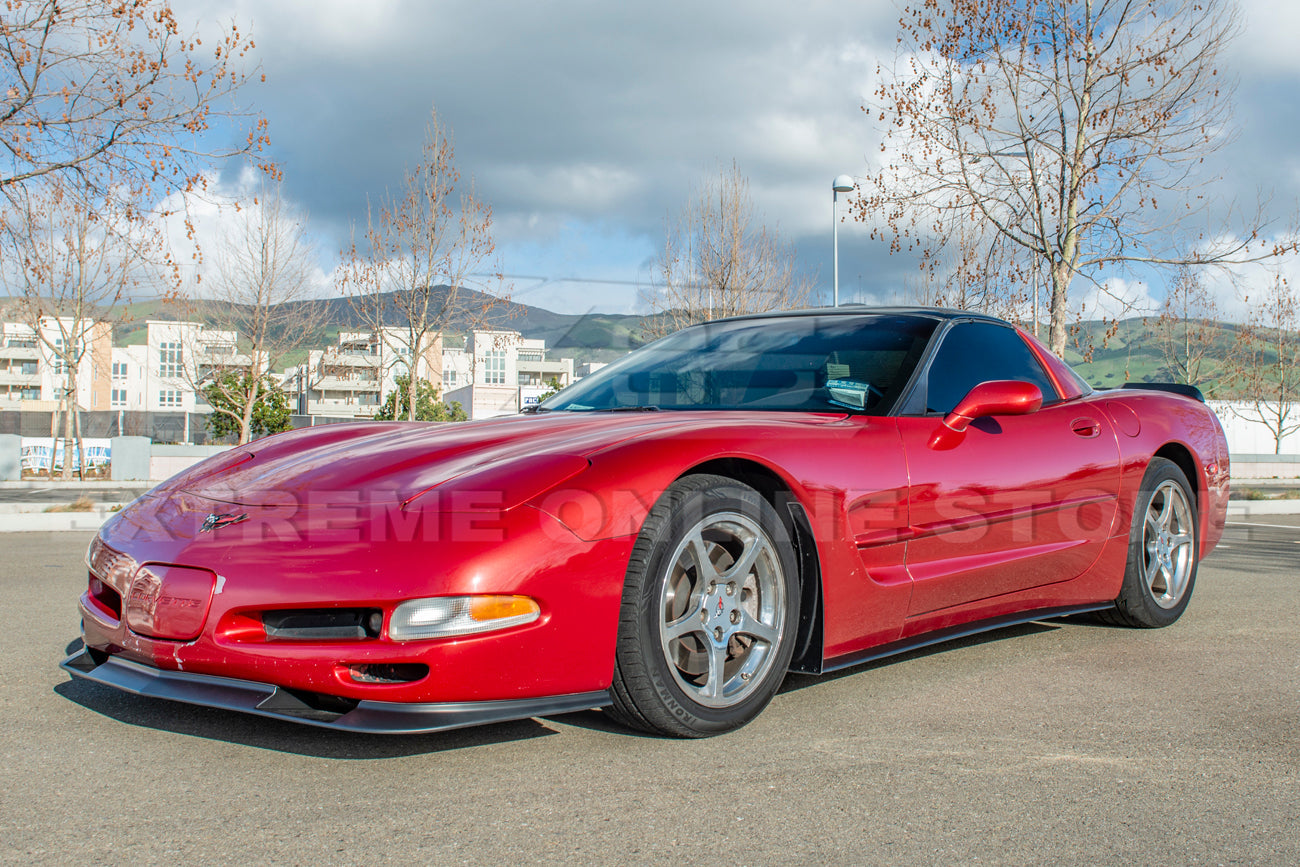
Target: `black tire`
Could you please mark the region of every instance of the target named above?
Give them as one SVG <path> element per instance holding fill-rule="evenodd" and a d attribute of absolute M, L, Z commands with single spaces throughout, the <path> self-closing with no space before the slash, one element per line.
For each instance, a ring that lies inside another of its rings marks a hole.
<path fill-rule="evenodd" d="M 1131 524 L 1127 564 L 1122 586 L 1113 608 L 1099 615 L 1107 623 L 1143 628 L 1156 628 L 1171 625 L 1182 615 L 1192 595 L 1199 559 L 1199 527 L 1195 496 L 1185 475 L 1173 461 L 1157 457 L 1149 463 L 1140 487 Z"/>
<path fill-rule="evenodd" d="M 797 568 L 789 533 L 773 507 L 750 487 L 724 476 L 696 475 L 683 478 L 669 488 L 649 514 L 630 557 L 622 600 L 612 690 L 614 718 L 635 729 L 679 737 L 705 737 L 735 730 L 754 719 L 770 701 L 783 680 L 793 652 L 800 600 Z"/>

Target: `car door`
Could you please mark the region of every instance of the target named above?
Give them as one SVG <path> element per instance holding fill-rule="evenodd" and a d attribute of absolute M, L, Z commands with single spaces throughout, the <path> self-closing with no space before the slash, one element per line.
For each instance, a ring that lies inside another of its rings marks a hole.
<path fill-rule="evenodd" d="M 1015 329 L 992 321 L 969 320 L 952 322 L 899 423 L 909 472 L 911 538 L 907 544 L 906 563 L 913 585 L 908 618 L 937 614 L 968 603 L 1068 580 L 1082 574 L 1096 559 L 1112 530 L 1119 486 L 1118 445 L 1108 419 L 1084 398 L 1063 401 L 1035 355 Z M 1045 400 L 1042 408 L 1030 414 L 977 417 L 964 432 L 956 433 L 945 426 L 944 418 L 975 384 L 997 380 L 1019 380 L 1037 385 Z"/>

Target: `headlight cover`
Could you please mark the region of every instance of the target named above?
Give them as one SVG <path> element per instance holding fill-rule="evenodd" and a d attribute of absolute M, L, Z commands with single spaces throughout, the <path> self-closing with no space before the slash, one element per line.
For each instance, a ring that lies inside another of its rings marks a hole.
<path fill-rule="evenodd" d="M 394 609 L 389 622 L 389 639 L 397 641 L 431 639 L 476 634 L 522 625 L 536 621 L 540 616 L 540 607 L 533 599 L 522 596 L 491 596 L 475 595 L 413 599 L 402 603 Z"/>

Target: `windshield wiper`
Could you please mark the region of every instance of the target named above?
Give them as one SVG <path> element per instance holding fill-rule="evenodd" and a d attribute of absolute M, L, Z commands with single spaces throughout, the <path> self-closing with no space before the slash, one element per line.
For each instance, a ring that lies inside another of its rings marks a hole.
<path fill-rule="evenodd" d="M 520 410 L 520 414 L 536 414 L 546 412 L 550 412 L 554 411 L 550 407 L 545 407 L 536 404 L 527 406 Z"/>
<path fill-rule="evenodd" d="M 621 406 L 596 409 L 590 410 L 593 412 L 655 412 L 660 411 L 661 407 L 650 405 L 635 405 L 633 406 Z"/>

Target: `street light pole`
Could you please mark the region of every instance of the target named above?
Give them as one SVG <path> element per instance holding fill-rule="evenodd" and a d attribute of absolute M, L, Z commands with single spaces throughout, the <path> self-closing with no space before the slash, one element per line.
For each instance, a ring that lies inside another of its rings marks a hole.
<path fill-rule="evenodd" d="M 854 188 L 854 182 L 851 176 L 841 175 L 835 178 L 832 185 L 833 193 L 832 213 L 833 233 L 833 260 L 834 264 L 833 301 L 833 306 L 839 307 L 838 228 L 838 194 L 842 192 L 851 192 Z"/>

